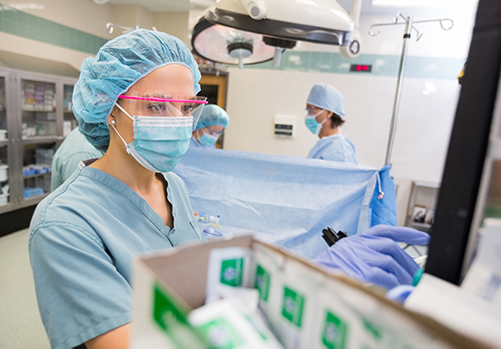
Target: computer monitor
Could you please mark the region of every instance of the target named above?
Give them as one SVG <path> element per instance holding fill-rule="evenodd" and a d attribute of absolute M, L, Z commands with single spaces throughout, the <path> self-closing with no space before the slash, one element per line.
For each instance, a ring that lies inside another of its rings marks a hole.
<path fill-rule="evenodd" d="M 425 272 L 455 284 L 459 285 L 470 262 L 476 243 L 478 230 L 485 215 L 497 215 L 501 210 L 501 205 L 495 196 L 501 197 L 497 192 L 496 172 L 501 168 L 501 118 L 500 68 L 501 64 L 501 2 L 493 0 L 479 0 L 473 34 L 449 146 L 436 209 L 435 219 L 431 232 L 431 239 Z"/>

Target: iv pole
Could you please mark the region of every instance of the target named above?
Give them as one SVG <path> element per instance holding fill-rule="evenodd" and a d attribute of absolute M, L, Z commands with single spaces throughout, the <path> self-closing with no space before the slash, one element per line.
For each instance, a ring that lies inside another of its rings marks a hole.
<path fill-rule="evenodd" d="M 368 35 L 375 37 L 381 32 L 372 32 L 373 27 L 381 26 L 398 25 L 405 24 L 405 28 L 403 38 L 404 39 L 400 61 L 397 84 L 393 108 L 392 116 L 385 160 L 385 165 L 390 164 L 390 162 L 396 128 L 397 119 L 400 102 L 400 97 L 406 60 L 408 44 L 408 41 L 411 37 L 412 29 L 417 33 L 416 42 L 423 36 L 414 26 L 415 23 L 439 22 L 442 29 L 446 31 L 450 30 L 454 26 L 454 22 L 450 18 L 416 21 L 413 21 L 413 16 L 405 17 L 398 12 L 391 23 L 373 24 L 368 31 Z M 405 21 L 403 22 L 399 22 L 399 17 Z M 444 25 L 445 22 L 449 22 L 449 26 Z"/>

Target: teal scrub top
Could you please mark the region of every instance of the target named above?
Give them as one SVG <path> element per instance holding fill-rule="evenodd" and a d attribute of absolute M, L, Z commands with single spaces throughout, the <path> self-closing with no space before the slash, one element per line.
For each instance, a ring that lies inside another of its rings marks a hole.
<path fill-rule="evenodd" d="M 30 225 L 29 249 L 40 313 L 53 349 L 71 348 L 131 321 L 131 306 L 132 300 L 131 277 L 134 257 L 141 253 L 171 248 L 185 242 L 201 242 L 202 238 L 191 207 L 184 182 L 174 173 L 163 174 L 167 183 L 167 198 L 172 205 L 173 229 L 165 225 L 162 219 L 143 199 L 124 183 L 102 171 L 82 164 L 64 184 L 38 204 Z"/>
<path fill-rule="evenodd" d="M 80 161 L 102 157 L 102 153 L 93 147 L 81 133 L 76 128 L 67 136 L 56 152 L 52 161 L 51 190 L 53 191 L 61 185 L 77 168 Z"/>
<path fill-rule="evenodd" d="M 357 164 L 355 153 L 355 148 L 351 141 L 350 141 L 344 136 L 339 133 L 333 135 L 321 138 L 317 143 L 310 151 L 307 158 L 321 159 L 340 162 Z"/>

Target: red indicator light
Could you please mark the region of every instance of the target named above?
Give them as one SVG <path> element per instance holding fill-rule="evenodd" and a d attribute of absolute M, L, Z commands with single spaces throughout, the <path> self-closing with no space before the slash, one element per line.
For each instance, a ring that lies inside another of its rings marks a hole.
<path fill-rule="evenodd" d="M 366 64 L 351 64 L 350 68 L 350 72 L 359 72 L 370 73 L 372 70 L 372 65 Z"/>

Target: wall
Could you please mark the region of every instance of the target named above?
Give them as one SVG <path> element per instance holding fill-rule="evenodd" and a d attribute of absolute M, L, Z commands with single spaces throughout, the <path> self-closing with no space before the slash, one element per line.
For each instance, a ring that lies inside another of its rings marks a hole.
<path fill-rule="evenodd" d="M 363 55 L 350 61 L 339 56 L 337 48 L 323 45 L 301 44 L 283 56 L 280 69 L 273 69 L 270 63 L 247 67 L 242 70 L 230 67 L 227 109 L 231 117 L 231 122 L 225 134 L 225 148 L 280 155 L 305 156 L 318 139 L 304 127 L 305 101 L 310 89 L 317 82 L 331 83 L 344 94 L 347 121 L 342 131 L 355 145 L 359 163 L 379 167 L 384 165 L 397 79 L 402 42 L 403 27 L 382 27 L 377 37 L 370 37 L 366 31 L 373 23 L 390 23 L 392 14 L 362 14 L 361 20 Z M 398 184 L 399 223 L 403 224 L 405 210 L 409 196 L 411 180 L 440 182 L 460 88 L 457 82 L 457 77 L 467 57 L 475 13 L 471 8 L 452 11 L 443 10 L 427 13 L 420 13 L 414 20 L 451 17 L 456 23 L 451 31 L 441 31 L 439 23 L 425 23 L 415 26 L 425 34 L 417 43 L 414 39 L 409 43 L 408 57 L 403 84 L 397 128 L 391 161 L 393 166 L 391 174 Z M 276 114 L 296 115 L 296 136 L 292 139 L 277 138 L 273 132 L 273 119 Z M 349 72 L 350 63 L 373 64 L 373 73 L 364 75 Z"/>
<path fill-rule="evenodd" d="M 157 12 L 153 14 L 153 22 L 157 30 L 169 33 L 170 34 L 179 38 L 189 46 L 189 38 L 190 34 L 188 28 L 189 12 Z"/>
<path fill-rule="evenodd" d="M 13 0 L 8 3 L 0 3 L 0 65 L 20 69 L 25 69 L 27 64 L 18 64 L 18 62 L 32 62 L 33 71 L 41 71 L 34 66 L 42 67 L 42 71 L 50 65 L 50 72 L 61 75 L 78 76 L 79 71 L 82 61 L 90 55 L 95 55 L 100 47 L 109 40 L 122 33 L 122 29 L 116 28 L 111 36 L 107 31 L 106 26 L 109 22 L 132 28 L 138 26 L 145 28 L 157 27 L 158 30 L 169 32 L 188 43 L 188 12 L 151 12 L 138 5 L 98 5 L 87 0 L 41 0 L 34 3 L 27 3 L 21 0 Z M 60 64 L 60 69 L 54 69 L 54 64 L 40 64 L 35 61 L 40 58 Z"/>

